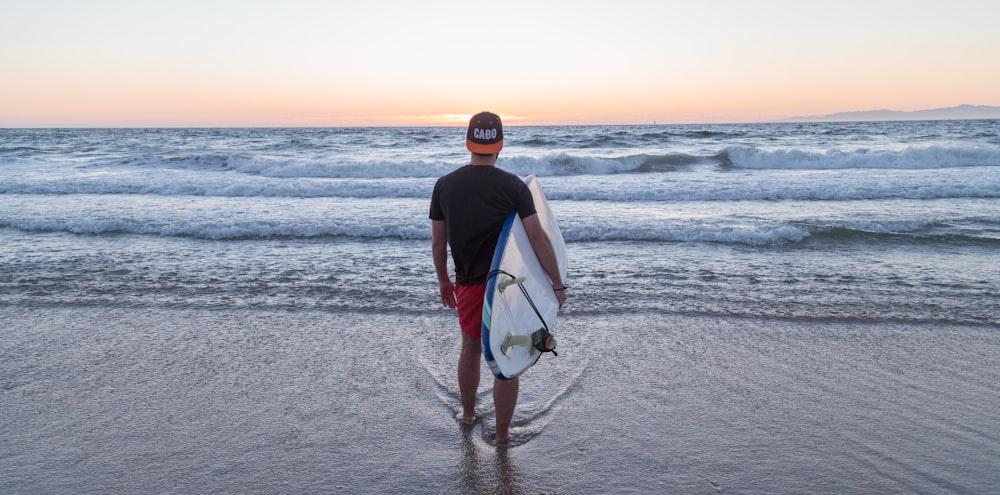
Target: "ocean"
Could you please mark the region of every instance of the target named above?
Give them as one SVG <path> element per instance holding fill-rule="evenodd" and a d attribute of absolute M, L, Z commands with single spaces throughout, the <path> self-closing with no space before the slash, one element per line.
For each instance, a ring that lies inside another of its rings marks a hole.
<path fill-rule="evenodd" d="M 1000 176 L 1000 120 L 621 126 L 508 126 L 498 166 L 519 175 L 537 174 L 568 244 L 570 296 L 554 329 L 560 344 L 560 357 L 545 356 L 523 379 L 511 448 L 491 444 L 491 402 L 485 364 L 480 405 L 485 420 L 470 432 L 457 425 L 457 320 L 440 302 L 430 254 L 429 197 L 436 178 L 467 163 L 463 128 L 85 129 L 0 129 L 0 317 L 5 322 L 0 354 L 0 491 L 7 493 L 300 493 L 639 492 L 734 493 L 988 492 L 1000 482 Z"/>

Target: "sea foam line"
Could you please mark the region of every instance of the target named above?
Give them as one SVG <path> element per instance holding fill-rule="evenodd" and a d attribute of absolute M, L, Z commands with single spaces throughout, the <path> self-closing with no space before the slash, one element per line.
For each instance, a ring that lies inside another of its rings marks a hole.
<path fill-rule="evenodd" d="M 820 170 L 857 168 L 862 169 L 928 169 L 962 167 L 1000 166 L 1000 149 L 933 146 L 929 147 L 909 147 L 899 150 L 878 150 L 863 148 L 847 151 L 836 149 L 821 151 L 794 149 L 763 150 L 751 147 L 734 146 L 726 149 L 725 154 L 728 164 L 735 168 L 758 169 Z"/>
<path fill-rule="evenodd" d="M 978 244 L 1000 245 L 1000 235 L 991 234 L 990 222 L 979 223 L 982 228 L 967 230 L 952 228 L 950 224 L 933 221 L 831 221 L 770 221 L 738 223 L 723 220 L 718 221 L 696 222 L 640 222 L 628 225 L 598 225 L 578 220 L 563 222 L 562 233 L 566 242 L 690 242 L 747 245 L 752 246 L 782 246 L 810 242 L 874 241 L 940 243 L 964 242 Z M 165 218 L 154 219 L 112 218 L 77 218 L 15 219 L 0 218 L 0 227 L 25 232 L 61 232 L 79 235 L 119 235 L 126 234 L 222 240 L 289 238 L 335 238 L 411 240 L 426 241 L 430 239 L 429 222 L 424 218 L 411 215 L 395 221 L 387 219 L 377 222 L 312 219 L 279 222 L 272 219 L 256 220 L 246 218 L 229 220 Z"/>
<path fill-rule="evenodd" d="M 816 170 L 774 170 L 742 174 L 716 169 L 699 169 L 655 174 L 582 175 L 543 178 L 546 194 L 551 200 L 635 202 L 732 201 L 835 201 L 900 199 L 1000 198 L 1000 166 L 953 169 L 921 169 L 881 174 L 863 169 L 839 170 L 833 173 Z M 100 195 L 189 196 L 246 198 L 429 198 L 436 178 L 281 178 L 225 172 L 210 173 L 170 170 L 127 171 L 85 171 L 70 176 L 33 172 L 0 174 L 0 195 Z"/>
<path fill-rule="evenodd" d="M 539 155 L 508 152 L 501 156 L 500 167 L 519 175 L 560 176 L 603 175 L 671 172 L 704 165 L 732 169 L 828 170 L 833 169 L 910 169 L 919 170 L 961 167 L 1000 167 L 1000 148 L 949 146 L 907 147 L 899 149 L 860 148 L 848 150 L 835 148 L 822 150 L 799 148 L 767 149 L 750 146 L 733 145 L 697 153 L 671 150 L 668 146 L 660 151 L 612 154 L 602 153 L 600 149 L 553 152 Z M 364 179 L 437 178 L 467 163 L 464 157 L 449 159 L 379 159 L 363 160 L 339 158 L 335 154 L 328 157 L 281 158 L 262 155 L 209 153 L 174 156 L 143 155 L 112 158 L 77 159 L 60 161 L 37 157 L 6 156 L 0 159 L 0 178 L 36 174 L 42 169 L 51 177 L 134 171 L 177 171 L 227 173 L 286 179 L 305 178 Z"/>

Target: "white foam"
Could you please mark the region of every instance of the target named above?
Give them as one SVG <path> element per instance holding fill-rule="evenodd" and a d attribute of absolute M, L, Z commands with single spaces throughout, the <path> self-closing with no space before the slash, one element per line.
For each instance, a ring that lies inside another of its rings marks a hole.
<path fill-rule="evenodd" d="M 929 147 L 908 147 L 897 150 L 880 150 L 865 148 L 859 148 L 847 151 L 836 149 L 821 151 L 794 149 L 763 150 L 751 147 L 736 146 L 725 149 L 732 167 L 748 169 L 786 169 L 809 170 L 844 169 L 856 168 L 865 169 L 929 169 L 959 167 L 992 166 L 1000 166 L 1000 149 L 933 146 Z"/>
<path fill-rule="evenodd" d="M 763 168 L 752 173 L 709 166 L 698 166 L 682 170 L 652 173 L 610 173 L 610 167 L 629 168 L 627 160 L 595 160 L 589 171 L 607 173 L 570 174 L 567 168 L 547 168 L 546 195 L 555 200 L 608 201 L 624 202 L 649 201 L 853 200 L 898 198 L 921 199 L 958 198 L 1000 198 L 1000 166 L 970 166 L 958 168 L 918 168 L 886 171 L 858 168 L 824 169 L 801 169 Z M 436 170 L 427 177 L 406 177 L 402 167 L 393 170 L 403 177 L 316 177 L 321 171 L 302 164 L 268 169 L 267 174 L 250 172 L 258 169 L 218 171 L 152 168 L 84 168 L 73 170 L 49 170 L 57 167 L 50 163 L 22 163 L 4 168 L 0 181 L 0 194 L 64 195 L 73 194 L 130 194 L 166 196 L 273 197 L 428 198 L 438 176 L 458 167 Z M 515 159 L 503 164 L 505 169 L 520 174 L 541 165 L 532 159 Z M 352 175 L 344 172 L 355 168 L 332 169 L 330 175 Z M 354 175 L 362 175 L 360 166 Z"/>
<path fill-rule="evenodd" d="M 766 226 L 736 226 L 718 230 L 714 225 L 689 226 L 685 228 L 676 228 L 655 230 L 642 227 L 610 227 L 593 225 L 585 228 L 570 227 L 562 229 L 565 239 L 570 242 L 623 241 L 676 242 L 700 242 L 734 244 L 742 244 L 754 246 L 780 245 L 799 242 L 811 235 L 810 229 L 800 226 L 788 225 Z"/>

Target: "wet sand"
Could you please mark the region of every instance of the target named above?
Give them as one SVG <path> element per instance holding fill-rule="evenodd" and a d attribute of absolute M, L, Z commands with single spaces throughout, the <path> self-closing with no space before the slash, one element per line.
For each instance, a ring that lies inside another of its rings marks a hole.
<path fill-rule="evenodd" d="M 461 427 L 454 365 L 459 346 L 454 316 L 445 312 L 422 315 L 141 308 L 0 308 L 4 328 L 0 355 L 0 493 L 720 493 L 990 493 L 1000 482 L 1000 329 L 991 327 L 786 321 L 645 315 L 566 317 L 559 321 L 560 357 L 546 356 L 523 377 L 511 447 L 493 446 L 489 374 L 484 364 L 479 409 L 484 419 L 471 428 Z"/>

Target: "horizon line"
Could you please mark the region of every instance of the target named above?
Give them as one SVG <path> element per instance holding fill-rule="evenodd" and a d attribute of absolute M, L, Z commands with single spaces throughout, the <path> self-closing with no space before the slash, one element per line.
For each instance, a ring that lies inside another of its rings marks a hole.
<path fill-rule="evenodd" d="M 754 120 L 710 121 L 681 121 L 670 119 L 661 122 L 657 118 L 649 122 L 566 122 L 530 123 L 531 117 L 500 114 L 505 127 L 555 127 L 588 126 L 733 125 L 761 124 L 869 122 L 959 120 L 1000 120 L 1000 106 L 967 104 L 953 106 L 909 111 L 883 109 L 839 112 L 830 114 L 799 116 Z M 153 124 L 148 125 L 134 124 L 106 125 L 14 125 L 0 124 L 1 129 L 229 129 L 362 128 L 393 128 L 464 127 L 472 114 L 454 114 L 398 116 L 383 118 L 376 117 L 365 123 L 363 118 L 346 118 L 347 122 L 323 124 L 318 122 L 308 123 L 240 124 Z M 996 111 L 996 115 L 954 115 L 950 117 L 945 112 L 967 110 L 971 108 Z"/>

